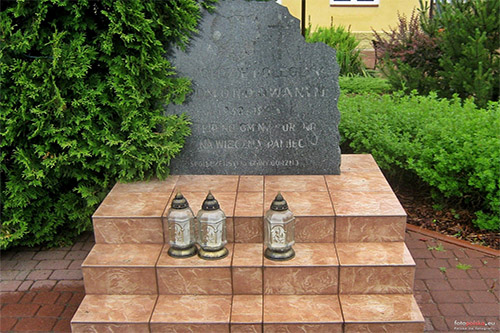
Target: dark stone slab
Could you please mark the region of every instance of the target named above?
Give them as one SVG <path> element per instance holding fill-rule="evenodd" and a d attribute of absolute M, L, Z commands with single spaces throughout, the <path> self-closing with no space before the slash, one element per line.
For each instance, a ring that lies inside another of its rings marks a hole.
<path fill-rule="evenodd" d="M 168 105 L 167 114 L 187 113 L 192 121 L 192 133 L 179 157 L 172 161 L 171 168 L 173 174 L 340 174 L 340 156 L 338 126 L 340 115 L 336 105 L 339 95 L 338 78 L 338 68 L 335 51 L 323 43 L 307 44 L 300 33 L 299 21 L 290 15 L 287 9 L 273 2 L 262 2 L 239 0 L 221 0 L 214 13 L 205 15 L 199 27 L 199 34 L 191 42 L 186 51 L 174 50 L 171 58 L 180 76 L 192 78 L 193 92 L 183 105 Z"/>

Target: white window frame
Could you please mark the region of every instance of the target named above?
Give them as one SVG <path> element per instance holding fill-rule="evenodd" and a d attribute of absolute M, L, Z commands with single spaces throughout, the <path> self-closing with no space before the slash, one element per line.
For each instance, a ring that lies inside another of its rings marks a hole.
<path fill-rule="evenodd" d="M 330 0 L 330 6 L 378 6 L 380 2 L 380 0 L 335 0 Z"/>

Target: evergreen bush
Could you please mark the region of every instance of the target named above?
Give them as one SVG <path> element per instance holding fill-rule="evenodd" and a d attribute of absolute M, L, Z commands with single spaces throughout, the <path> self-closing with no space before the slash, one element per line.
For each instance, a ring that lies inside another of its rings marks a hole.
<path fill-rule="evenodd" d="M 489 101 L 498 101 L 500 90 L 500 21 L 500 0 L 437 0 L 437 10 L 432 17 L 427 16 L 428 3 L 421 0 L 420 16 L 414 13 L 408 22 L 404 16 L 400 16 L 398 26 L 385 33 L 388 37 L 375 32 L 377 54 L 380 67 L 395 89 L 403 89 L 408 92 L 415 89 L 421 94 L 425 94 L 435 90 L 440 97 L 450 98 L 457 93 L 462 99 L 472 97 L 478 106 L 485 107 Z"/>
<path fill-rule="evenodd" d="M 397 93 L 391 95 L 362 94 L 351 96 L 341 96 L 339 103 L 342 119 L 339 125 L 339 131 L 345 142 L 358 153 L 371 153 L 382 168 L 388 170 L 399 168 L 413 173 L 436 190 L 436 194 L 443 198 L 455 199 L 476 210 L 477 219 L 473 222 L 481 229 L 500 230 L 500 120 L 500 111 L 498 102 L 490 102 L 486 108 L 478 108 L 472 100 L 462 100 L 456 96 L 450 100 L 438 98 L 434 92 L 427 96 L 420 96 L 413 93 L 409 95 Z"/>
<path fill-rule="evenodd" d="M 310 43 L 322 42 L 335 49 L 336 53 L 337 61 L 340 67 L 340 75 L 369 75 L 363 62 L 358 48 L 359 42 L 349 30 L 341 26 L 333 26 L 328 28 L 322 27 L 317 28 L 316 31 L 312 32 L 310 26 L 306 32 L 306 41 Z"/>
<path fill-rule="evenodd" d="M 0 243 L 2 249 L 17 245 L 60 245 L 72 240 L 74 236 L 91 227 L 90 217 L 111 186 L 118 179 L 127 180 L 167 176 L 170 159 L 179 152 L 189 131 L 189 121 L 183 116 L 163 116 L 164 103 L 181 102 L 190 88 L 189 80 L 173 78 L 173 68 L 165 57 L 165 51 L 169 45 L 184 45 L 195 30 L 200 14 L 200 5 L 194 0 L 161 1 L 147 0 L 105 0 L 97 1 L 81 0 L 21 1 L 3 2 L 0 17 L 0 68 L 2 93 L 0 97 L 1 153 L 1 186 L 2 220 Z"/>
<path fill-rule="evenodd" d="M 438 0 L 439 10 L 430 20 L 423 19 L 422 25 L 429 35 L 436 36 L 442 55 L 439 60 L 440 69 L 438 73 L 442 86 L 440 96 L 449 97 L 456 93 L 462 98 L 473 97 L 478 105 L 485 106 L 489 100 L 498 101 L 500 90 L 500 0 L 454 0 L 450 2 Z"/>

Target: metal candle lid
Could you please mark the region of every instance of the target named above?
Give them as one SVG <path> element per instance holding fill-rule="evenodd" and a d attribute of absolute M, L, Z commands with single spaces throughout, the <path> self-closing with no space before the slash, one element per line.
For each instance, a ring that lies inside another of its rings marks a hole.
<path fill-rule="evenodd" d="M 209 192 L 207 196 L 202 205 L 202 209 L 205 210 L 209 211 L 216 210 L 220 208 L 220 206 L 218 202 L 214 197 L 210 191 Z"/>
<path fill-rule="evenodd" d="M 284 211 L 288 209 L 288 206 L 286 201 L 283 197 L 280 192 L 279 192 L 275 198 L 271 205 L 271 210 L 276 211 Z"/>
<path fill-rule="evenodd" d="M 178 192 L 175 197 L 173 201 L 172 199 L 172 203 L 171 205 L 172 209 L 184 209 L 188 207 L 189 207 L 189 205 L 187 201 L 183 195 L 181 194 L 183 193 Z"/>

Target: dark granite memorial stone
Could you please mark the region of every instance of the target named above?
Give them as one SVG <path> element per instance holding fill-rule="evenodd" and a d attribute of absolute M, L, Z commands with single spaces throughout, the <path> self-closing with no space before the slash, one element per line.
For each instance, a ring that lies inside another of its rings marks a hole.
<path fill-rule="evenodd" d="M 188 138 L 181 154 L 171 162 L 172 174 L 340 174 L 340 155 L 338 125 L 340 118 L 337 102 L 339 96 L 338 77 L 339 70 L 334 50 L 322 43 L 308 44 L 300 34 L 299 21 L 290 15 L 286 8 L 273 2 L 262 2 L 239 0 L 220 0 L 214 13 L 205 15 L 199 27 L 199 33 L 191 42 L 185 51 L 174 50 L 170 57 L 180 76 L 191 78 L 193 91 L 182 105 L 168 105 L 166 113 L 171 114 L 187 113 L 192 122 L 192 135 Z"/>

